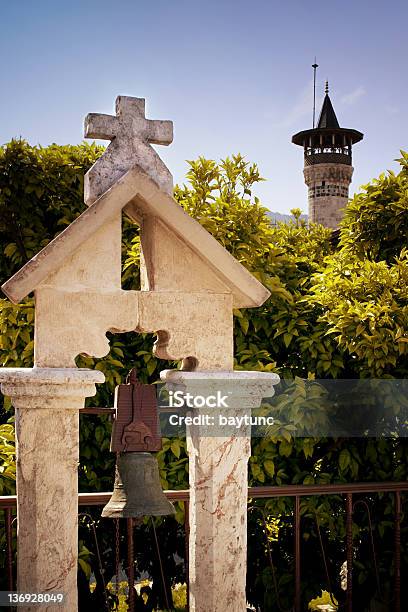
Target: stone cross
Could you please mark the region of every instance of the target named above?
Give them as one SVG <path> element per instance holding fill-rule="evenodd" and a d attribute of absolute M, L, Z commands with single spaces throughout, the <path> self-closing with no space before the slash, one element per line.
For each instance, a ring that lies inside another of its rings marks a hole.
<path fill-rule="evenodd" d="M 85 203 L 89 206 L 104 193 L 122 176 L 133 167 L 138 166 L 154 179 L 160 188 L 171 196 L 173 192 L 173 180 L 170 172 L 151 145 L 151 144 L 170 145 L 173 139 L 173 122 L 165 120 L 150 120 L 145 118 L 145 99 L 125 96 L 117 96 L 116 101 L 116 116 L 93 113 L 88 114 L 85 119 L 84 134 L 85 138 L 93 138 L 112 141 L 101 158 L 97 160 L 85 177 Z"/>

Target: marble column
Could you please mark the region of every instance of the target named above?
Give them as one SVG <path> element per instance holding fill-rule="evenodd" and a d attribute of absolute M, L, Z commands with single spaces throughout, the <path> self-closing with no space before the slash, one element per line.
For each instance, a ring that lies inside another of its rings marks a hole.
<path fill-rule="evenodd" d="M 85 397 L 92 396 L 96 393 L 95 384 L 104 382 L 103 372 L 81 369 L 35 368 L 0 368 L 0 381 L 2 394 L 10 396 L 16 412 L 17 482 L 17 544 L 18 548 L 17 587 L 19 592 L 41 593 L 52 592 L 64 594 L 64 605 L 45 604 L 20 608 L 28 612 L 67 610 L 73 612 L 77 611 L 77 567 L 78 545 L 77 526 L 78 504 L 79 408 L 83 407 Z"/>
<path fill-rule="evenodd" d="M 243 425 L 235 430 L 219 426 L 219 415 L 226 417 L 250 417 L 252 409 L 260 406 L 262 398 L 274 395 L 273 386 L 279 382 L 279 377 L 272 373 L 234 371 L 190 372 L 167 370 L 160 375 L 168 390 L 182 390 L 195 396 L 215 396 L 219 390 L 227 405 L 213 408 L 192 408 L 190 416 L 207 415 L 209 424 L 193 425 L 187 427 L 187 445 L 189 456 L 190 502 L 189 588 L 191 612 L 246 612 L 247 516 L 248 481 L 247 466 L 251 451 L 251 427 Z"/>

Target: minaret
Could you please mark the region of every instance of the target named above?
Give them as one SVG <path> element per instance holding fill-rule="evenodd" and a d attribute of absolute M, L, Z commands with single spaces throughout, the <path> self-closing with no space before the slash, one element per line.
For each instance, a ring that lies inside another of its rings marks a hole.
<path fill-rule="evenodd" d="M 326 81 L 325 96 L 317 126 L 312 129 L 299 132 L 293 136 L 292 142 L 304 148 L 304 174 L 305 182 L 308 187 L 308 200 L 309 222 L 319 223 L 327 227 L 336 229 L 343 215 L 343 210 L 347 204 L 349 195 L 349 186 L 353 175 L 352 158 L 352 145 L 362 140 L 363 134 L 357 130 L 340 128 L 332 103 L 329 96 L 328 84 Z"/>

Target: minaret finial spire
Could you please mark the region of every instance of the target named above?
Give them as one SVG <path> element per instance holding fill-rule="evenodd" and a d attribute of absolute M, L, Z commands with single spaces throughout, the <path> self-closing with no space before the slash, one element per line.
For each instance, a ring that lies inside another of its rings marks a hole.
<path fill-rule="evenodd" d="M 325 94 L 328 95 L 329 91 L 329 84 L 328 80 L 326 80 L 325 89 Z"/>
<path fill-rule="evenodd" d="M 314 71 L 313 88 L 313 130 L 315 127 L 315 120 L 316 100 L 316 73 L 318 66 L 317 62 L 316 61 L 316 57 L 315 55 L 314 65 L 313 63 L 312 67 Z"/>

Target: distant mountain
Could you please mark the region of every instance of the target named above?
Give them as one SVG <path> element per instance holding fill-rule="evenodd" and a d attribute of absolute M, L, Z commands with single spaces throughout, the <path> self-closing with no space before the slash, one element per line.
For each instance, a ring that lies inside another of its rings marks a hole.
<path fill-rule="evenodd" d="M 290 221 L 294 219 L 294 218 L 291 214 L 287 214 L 276 212 L 269 211 L 267 214 L 273 223 L 281 222 L 285 223 L 289 223 Z M 302 214 L 300 218 L 305 220 L 306 222 L 308 218 L 308 216 L 304 214 Z"/>

